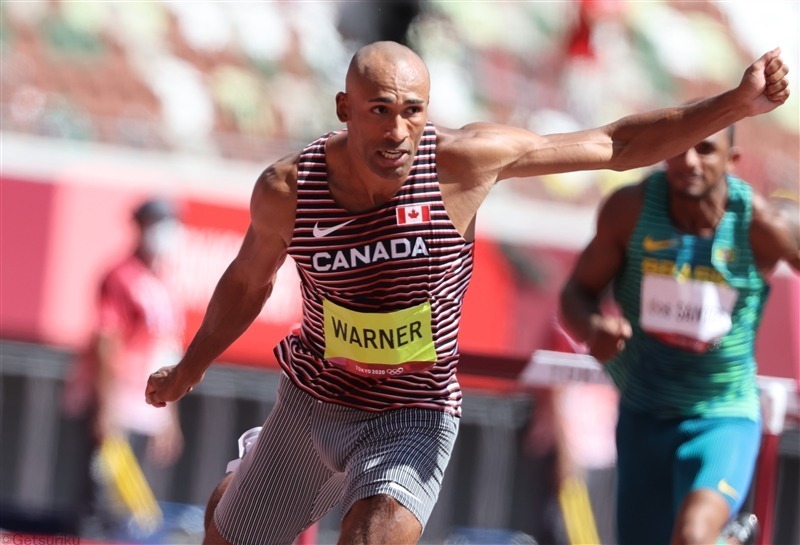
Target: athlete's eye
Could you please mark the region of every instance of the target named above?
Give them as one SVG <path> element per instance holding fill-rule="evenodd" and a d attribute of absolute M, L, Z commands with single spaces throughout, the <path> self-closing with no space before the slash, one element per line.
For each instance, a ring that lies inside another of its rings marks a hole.
<path fill-rule="evenodd" d="M 698 154 L 703 155 L 707 155 L 712 153 L 717 149 L 712 143 L 703 141 L 695 146 L 695 150 Z"/>

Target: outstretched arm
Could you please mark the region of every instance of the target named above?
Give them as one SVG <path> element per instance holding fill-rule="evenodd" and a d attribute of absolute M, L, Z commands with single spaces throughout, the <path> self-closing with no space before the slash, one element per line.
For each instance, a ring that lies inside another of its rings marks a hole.
<path fill-rule="evenodd" d="M 738 86 L 724 93 L 688 104 L 628 116 L 601 127 L 582 131 L 542 136 L 523 129 L 485 123 L 470 124 L 459 131 L 443 131 L 445 153 L 441 154 L 449 167 L 461 179 L 467 177 L 476 184 L 490 185 L 498 180 L 515 177 L 526 177 L 570 171 L 608 169 L 621 171 L 651 165 L 682 153 L 697 142 L 747 117 L 772 111 L 789 97 L 787 69 L 777 49 L 763 55 L 748 68 Z"/>
<path fill-rule="evenodd" d="M 779 56 L 780 51 L 776 49 L 765 54 L 747 69 L 737 87 L 719 95 L 678 107 L 659 110 L 639 115 L 629 116 L 600 129 L 607 132 L 612 142 L 611 169 L 622 170 L 649 165 L 675 156 L 687 150 L 706 137 L 732 125 L 743 118 L 762 114 L 773 110 L 785 102 L 789 95 L 787 74 L 788 68 Z"/>
<path fill-rule="evenodd" d="M 161 407 L 182 397 L 201 381 L 207 368 L 253 323 L 272 291 L 278 269 L 284 261 L 291 238 L 296 208 L 296 197 L 294 180 L 296 175 L 295 158 L 286 158 L 267 169 L 256 183 L 251 201 L 251 222 L 238 253 L 221 277 L 210 300 L 204 319 L 180 362 L 174 366 L 162 368 L 151 375 L 146 388 L 146 401 L 152 405 Z"/>

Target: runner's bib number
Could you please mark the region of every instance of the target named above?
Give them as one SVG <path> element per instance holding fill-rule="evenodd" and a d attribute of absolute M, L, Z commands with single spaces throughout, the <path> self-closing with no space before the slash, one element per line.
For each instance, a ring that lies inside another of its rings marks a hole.
<path fill-rule="evenodd" d="M 684 349 L 700 353 L 705 352 L 730 331 L 732 324 L 732 314 L 738 295 L 736 290 L 726 285 L 690 279 L 678 280 L 672 276 L 648 274 L 642 279 L 640 323 L 644 330 L 668 344 Z"/>
<path fill-rule="evenodd" d="M 437 360 L 431 325 L 431 307 L 428 301 L 406 309 L 384 313 L 365 313 L 347 309 L 327 300 L 323 300 L 325 347 L 324 357 L 333 364 L 361 376 L 386 377 L 415 372 L 432 367 Z"/>

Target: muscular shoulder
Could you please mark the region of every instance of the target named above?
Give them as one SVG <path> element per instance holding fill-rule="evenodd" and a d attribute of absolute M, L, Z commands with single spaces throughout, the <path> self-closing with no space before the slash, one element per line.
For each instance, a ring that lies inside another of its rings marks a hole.
<path fill-rule="evenodd" d="M 297 170 L 300 153 L 296 152 L 280 159 L 265 169 L 261 174 L 255 184 L 250 203 L 251 221 L 254 228 L 261 234 L 280 234 L 288 244 L 291 238 L 296 210 L 297 188 Z"/>
<path fill-rule="evenodd" d="M 436 127 L 437 137 L 437 148 L 448 154 L 461 154 L 470 155 L 478 151 L 485 146 L 493 146 L 493 142 L 499 138 L 503 138 L 509 131 L 513 131 L 513 127 L 483 122 L 474 122 L 457 129 L 438 126 Z"/>
<path fill-rule="evenodd" d="M 436 130 L 437 134 L 436 154 L 437 160 L 437 167 L 445 183 L 449 179 L 457 179 L 464 182 L 465 173 L 474 173 L 480 158 L 476 152 L 480 151 L 479 132 L 465 128 L 457 129 L 437 126 Z M 472 179 L 472 176 L 466 176 L 467 179 Z"/>
<path fill-rule="evenodd" d="M 504 171 L 534 146 L 538 136 L 524 129 L 496 124 L 479 122 L 466 125 L 459 129 L 454 129 L 437 126 L 437 160 L 440 172 L 457 174 L 462 182 L 471 185 L 486 183 L 492 184 L 499 179 L 511 177 Z"/>
<path fill-rule="evenodd" d="M 297 171 L 300 154 L 299 152 L 295 152 L 278 160 L 266 168 L 260 175 L 256 183 L 255 189 L 257 192 L 267 194 L 276 197 L 291 195 L 296 192 L 297 175 Z"/>
<path fill-rule="evenodd" d="M 796 269 L 800 271 L 800 206 L 796 201 L 789 199 L 767 199 L 754 190 L 752 197 L 752 219 L 750 229 L 750 242 L 757 263 L 762 272 L 769 273 L 777 265 L 779 261 L 784 260 Z"/>
<path fill-rule="evenodd" d="M 598 216 L 597 225 L 598 234 L 615 242 L 622 247 L 626 246 L 637 224 L 644 201 L 645 188 L 647 180 L 638 183 L 621 187 L 610 194 L 601 206 Z"/>
<path fill-rule="evenodd" d="M 623 212 L 627 210 L 629 212 L 625 216 L 631 216 L 638 213 L 643 205 L 646 185 L 648 181 L 644 180 L 637 183 L 626 185 L 619 188 L 614 191 L 607 197 L 602 206 L 602 210 L 607 210 L 611 212 Z"/>

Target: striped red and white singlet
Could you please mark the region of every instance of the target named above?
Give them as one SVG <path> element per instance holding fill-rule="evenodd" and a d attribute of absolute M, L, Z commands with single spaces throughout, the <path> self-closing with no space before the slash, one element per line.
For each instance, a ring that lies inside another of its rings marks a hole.
<path fill-rule="evenodd" d="M 455 374 L 458 355 L 457 335 L 463 299 L 472 274 L 474 242 L 466 242 L 449 219 L 442 200 L 436 170 L 436 130 L 430 123 L 425 130 L 408 179 L 391 200 L 371 211 L 355 213 L 343 209 L 332 199 L 326 177 L 325 145 L 331 134 L 321 137 L 302 150 L 298 168 L 296 221 L 289 252 L 299 271 L 303 301 L 303 325 L 279 343 L 274 352 L 282 368 L 297 386 L 319 400 L 374 411 L 410 407 L 436 409 L 460 416 L 462 394 Z"/>

